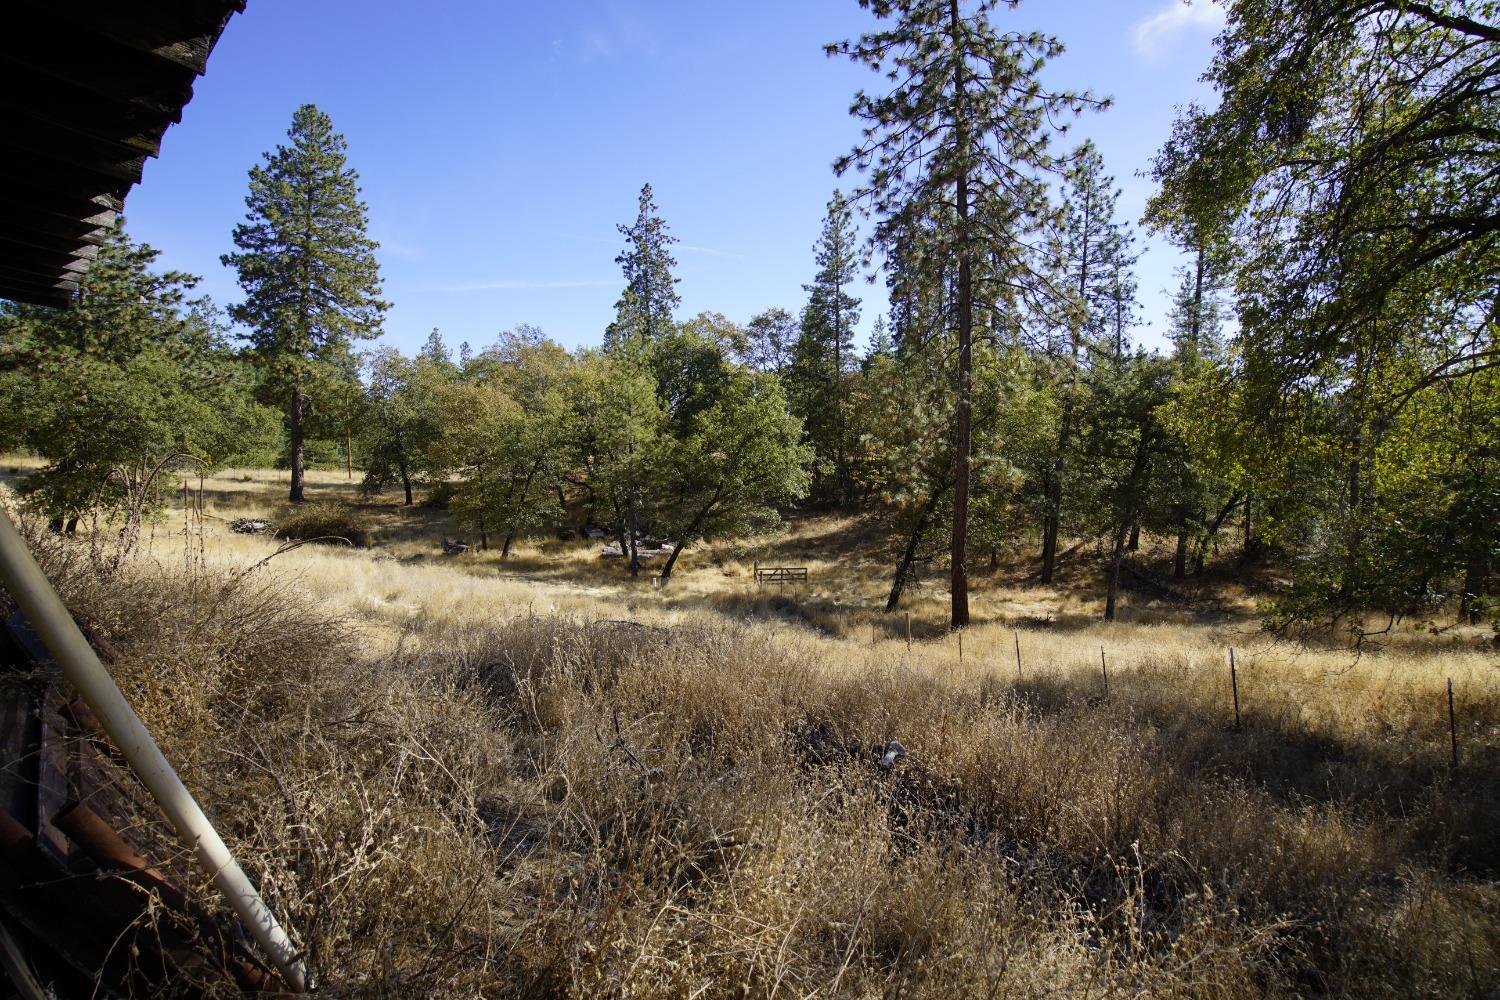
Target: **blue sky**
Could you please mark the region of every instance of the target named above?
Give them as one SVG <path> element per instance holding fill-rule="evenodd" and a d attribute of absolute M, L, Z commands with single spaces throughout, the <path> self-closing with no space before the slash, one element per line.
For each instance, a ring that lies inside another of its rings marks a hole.
<path fill-rule="evenodd" d="M 876 74 L 822 53 L 822 43 L 857 35 L 874 21 L 854 0 L 583 0 L 569 4 L 444 0 L 421 4 L 391 0 L 251 0 L 231 22 L 190 105 L 126 204 L 130 231 L 163 251 L 163 264 L 203 276 L 203 288 L 222 304 L 237 300 L 238 288 L 218 261 L 243 213 L 247 170 L 284 137 L 295 107 L 309 101 L 324 109 L 348 140 L 350 161 L 360 173 L 389 301 L 385 340 L 410 352 L 437 326 L 451 345 L 487 346 L 499 331 L 527 321 L 567 346 L 599 343 L 620 290 L 615 224 L 633 219 L 640 184 L 651 181 L 663 216 L 677 236 L 682 317 L 713 309 L 741 322 L 773 304 L 799 310 L 825 205 L 835 185 L 850 188 L 829 166 L 858 136 L 847 106 L 857 87 L 880 85 Z M 1000 28 L 1050 31 L 1068 48 L 1046 71 L 1049 84 L 1113 97 L 1114 107 L 1077 122 L 1069 141 L 1093 138 L 1123 190 L 1122 212 L 1136 219 L 1152 189 L 1141 172 L 1169 131 L 1176 105 L 1212 97 L 1200 81 L 1222 13 L 1207 0 L 1031 0 L 995 15 Z M 1139 273 L 1148 344 L 1158 344 L 1178 254 L 1148 240 Z M 882 287 L 862 285 L 864 330 L 885 306 Z"/>

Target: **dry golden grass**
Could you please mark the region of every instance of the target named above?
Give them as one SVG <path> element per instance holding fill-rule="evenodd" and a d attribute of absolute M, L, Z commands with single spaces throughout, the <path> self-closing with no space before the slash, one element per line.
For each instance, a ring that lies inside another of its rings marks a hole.
<path fill-rule="evenodd" d="M 1500 657 L 1471 639 L 1406 633 L 1377 653 L 1272 641 L 1244 614 L 1197 615 L 1141 603 L 1116 625 L 1097 623 L 1091 594 L 1029 587 L 1014 574 L 982 580 L 961 660 L 956 637 L 942 632 L 942 593 L 918 594 L 914 645 L 878 609 L 885 581 L 853 525 L 831 518 L 802 518 L 771 540 L 703 546 L 666 590 L 629 578 L 585 543 L 531 542 L 504 563 L 493 552 L 443 558 L 436 540 L 457 533 L 438 511 L 362 504 L 377 539 L 369 551 L 302 546 L 241 575 L 277 550 L 273 539 L 229 534 L 225 518 L 277 512 L 273 475 L 248 470 L 205 481 L 205 519 L 172 510 L 127 574 L 101 581 L 80 564 L 82 545 L 38 540 L 71 602 L 116 642 L 123 686 L 304 944 L 326 992 L 337 996 L 914 997 L 1495 996 L 1500 977 Z M 758 591 L 748 581 L 754 559 L 809 565 L 813 578 L 804 590 Z M 1463 763 L 1449 768 L 1444 680 L 1457 691 Z M 1237 648 L 1243 726 L 1234 729 L 1225 651 Z M 313 495 L 359 504 L 346 483 L 320 475 Z M 910 751 L 888 771 L 877 765 L 889 739 Z"/>

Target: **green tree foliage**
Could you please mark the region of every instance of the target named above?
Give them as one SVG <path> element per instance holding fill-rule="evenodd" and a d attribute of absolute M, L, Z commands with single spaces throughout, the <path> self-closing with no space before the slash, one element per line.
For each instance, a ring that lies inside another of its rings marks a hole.
<path fill-rule="evenodd" d="M 1062 369 L 1060 381 L 1061 409 L 1052 461 L 1044 479 L 1046 498 L 1042 535 L 1041 582 L 1052 583 L 1069 468 L 1068 462 L 1080 389 L 1079 369 L 1085 350 L 1112 344 L 1114 354 L 1121 355 L 1134 293 L 1132 237 L 1127 225 L 1116 219 L 1119 190 L 1105 172 L 1102 158 L 1089 142 L 1079 149 L 1064 175 L 1062 210 L 1059 217 L 1058 283 L 1062 308 L 1056 310 L 1065 323 L 1066 345 L 1057 355 Z"/>
<path fill-rule="evenodd" d="M 368 415 L 366 435 L 369 460 L 361 488 L 364 493 L 377 493 L 392 481 L 401 483 L 406 505 L 414 503 L 413 483 L 433 472 L 428 460 L 429 450 L 444 431 L 439 403 L 446 388 L 458 379 L 458 372 L 436 331 L 415 359 L 406 359 L 394 348 L 380 348 L 367 358 L 368 386 L 366 392 Z"/>
<path fill-rule="evenodd" d="M 656 455 L 662 487 L 659 521 L 674 545 L 659 577 L 669 579 L 680 554 L 688 545 L 703 538 L 751 533 L 780 523 L 780 508 L 803 498 L 807 493 L 810 449 L 803 445 L 801 423 L 788 409 L 786 398 L 775 376 L 736 367 L 731 369 L 708 405 L 697 409 L 686 420 L 679 435 L 662 437 Z"/>
<path fill-rule="evenodd" d="M 850 110 L 864 122 L 864 140 L 835 166 L 838 173 L 855 166 L 869 175 L 855 198 L 866 197 L 879 218 L 875 239 L 887 243 L 919 232 L 913 218 L 945 221 L 924 231 L 932 246 L 927 256 L 952 259 L 954 280 L 951 314 L 956 336 L 952 527 L 950 553 L 953 628 L 969 624 L 967 556 L 974 395 L 973 344 L 976 311 L 1000 299 L 984 290 L 1000 282 L 1014 289 L 1031 285 L 1029 234 L 1051 217 L 1044 176 L 1061 165 L 1047 147 L 1054 122 L 1081 109 L 1087 98 L 1044 90 L 1038 77 L 1045 61 L 1062 50 L 1057 40 L 1038 34 L 1002 33 L 990 21 L 994 0 L 861 0 L 861 5 L 892 26 L 826 48 L 882 73 L 893 87 L 878 97 L 859 91 Z"/>
<path fill-rule="evenodd" d="M 383 311 L 375 242 L 368 237 L 366 207 L 359 199 L 358 174 L 347 165 L 345 139 L 334 131 L 329 117 L 312 105 L 304 105 L 294 114 L 287 145 L 281 145 L 250 171 L 247 219 L 232 232 L 237 252 L 223 256 L 224 264 L 234 267 L 247 298 L 230 310 L 233 318 L 248 327 L 252 355 L 263 368 L 265 385 L 286 414 L 291 470 L 290 500 L 304 500 L 304 452 L 311 388 L 318 379 L 328 380 L 356 340 L 378 336 Z"/>
<path fill-rule="evenodd" d="M 952 425 L 954 358 L 935 341 L 925 349 L 873 355 L 853 382 L 851 396 L 852 432 L 857 443 L 855 472 L 862 495 L 877 502 L 876 513 L 892 543 L 893 576 L 885 610 L 894 612 L 905 593 L 921 580 L 923 569 L 946 544 L 945 520 L 951 515 L 953 476 Z M 1031 445 L 1037 426 L 1046 426 L 1046 399 L 1023 374 L 1030 360 L 1019 350 L 994 351 L 987 342 L 978 348 L 976 370 L 976 412 L 973 461 L 974 504 L 973 543 L 996 555 L 1000 545 L 1016 542 L 1015 527 L 1022 522 L 1015 515 L 1025 477 L 1016 463 L 1017 452 Z"/>
<path fill-rule="evenodd" d="M 704 311 L 681 324 L 681 328 L 690 332 L 699 339 L 716 346 L 717 350 L 726 357 L 744 357 L 750 349 L 750 334 L 747 328 L 731 320 L 720 312 Z"/>
<path fill-rule="evenodd" d="M 460 520 L 478 530 L 487 549 L 491 530 L 503 532 L 502 558 L 508 557 L 517 537 L 556 521 L 561 514 L 556 485 L 566 463 L 570 433 L 571 359 L 565 351 L 533 328 L 523 326 L 502 336 L 496 346 L 470 360 L 458 380 L 438 391 L 438 414 L 444 432 L 427 450 L 434 467 L 456 480 L 451 507 Z"/>
<path fill-rule="evenodd" d="M 1179 356 L 1188 359 L 1221 357 L 1224 348 L 1226 320 L 1229 311 L 1223 299 L 1227 284 L 1226 265 L 1212 247 L 1201 243 L 1189 247 L 1191 263 L 1180 270 L 1181 278 L 1179 286 L 1173 296 L 1168 322 L 1168 336 Z"/>
<path fill-rule="evenodd" d="M 1174 298 L 1167 331 L 1177 368 L 1173 381 L 1173 400 L 1167 422 L 1178 448 L 1167 478 L 1170 530 L 1176 533 L 1173 578 L 1184 578 L 1191 549 L 1195 575 L 1202 572 L 1209 548 L 1215 544 L 1227 518 L 1237 509 L 1249 506 L 1253 481 L 1244 472 L 1251 442 L 1236 430 L 1229 417 L 1244 400 L 1242 389 L 1235 385 L 1223 337 L 1225 306 L 1222 300 L 1222 265 L 1216 261 L 1211 249 L 1199 244 L 1190 265 L 1182 270 L 1182 281 Z"/>
<path fill-rule="evenodd" d="M 119 222 L 81 280 L 78 301 L 62 310 L 0 303 L 0 435 L 5 446 L 26 448 L 45 458 L 47 465 L 24 482 L 20 492 L 60 528 L 98 511 L 118 516 L 122 554 L 166 485 L 164 472 L 187 464 L 202 469 L 263 450 L 276 433 L 269 413 L 252 400 L 253 374 L 234 357 L 206 299 L 187 299 L 198 279 L 181 273 L 151 271 L 158 251 L 130 240 Z"/>
<path fill-rule="evenodd" d="M 1495 85 L 1500 79 L 1500 9 L 1493 2 L 1376 0 L 1266 0 L 1233 3 L 1208 77 L 1222 97 L 1215 112 L 1191 107 L 1156 160 L 1156 174 L 1164 186 L 1155 211 L 1176 215 L 1201 232 L 1233 231 L 1244 257 L 1243 312 L 1254 333 L 1246 364 L 1277 385 L 1286 385 L 1328 363 L 1349 363 L 1360 350 L 1361 331 L 1411 294 L 1446 306 L 1464 333 L 1457 342 L 1435 341 L 1436 364 L 1422 374 L 1441 378 L 1459 358 L 1496 359 L 1491 326 L 1500 184 L 1495 181 Z M 1396 328 L 1382 335 L 1397 342 L 1415 332 Z"/>
<path fill-rule="evenodd" d="M 673 270 L 678 263 L 671 253 L 671 245 L 679 241 L 669 231 L 666 222 L 659 216 L 651 185 L 647 182 L 640 191 L 637 219 L 630 225 L 616 226 L 628 245 L 614 260 L 621 268 L 626 285 L 616 306 L 617 316 L 605 331 L 605 349 L 642 348 L 670 332 L 673 312 L 680 303 Z"/>
<path fill-rule="evenodd" d="M 637 544 L 640 525 L 647 520 L 654 505 L 654 459 L 666 428 L 666 416 L 658 399 L 655 376 L 635 355 L 623 353 L 586 353 L 579 361 L 573 391 L 572 448 L 582 472 L 589 499 L 590 519 L 607 520 L 614 525 L 621 554 L 628 554 L 630 572 L 635 576 L 641 570 Z"/>
<path fill-rule="evenodd" d="M 848 377 L 857 365 L 852 341 L 859 318 L 860 300 L 847 291 L 859 277 L 858 235 L 854 225 L 852 207 L 839 191 L 834 190 L 814 253 L 818 270 L 812 283 L 803 287 L 809 294 L 787 376 L 794 410 L 802 420 L 818 463 L 833 470 L 833 494 L 847 504 L 853 488 L 848 459 Z"/>
<path fill-rule="evenodd" d="M 745 328 L 747 337 L 746 347 L 741 357 L 744 363 L 760 371 L 784 376 L 792 363 L 793 354 L 800 331 L 799 323 L 786 309 L 774 307 L 754 316 Z"/>
<path fill-rule="evenodd" d="M 1122 562 L 1130 530 L 1147 514 L 1154 499 L 1162 495 L 1158 485 L 1165 464 L 1171 462 L 1173 442 L 1162 420 L 1161 409 L 1169 403 L 1174 366 L 1169 359 L 1143 353 L 1117 358 L 1111 352 L 1090 365 L 1087 401 L 1082 409 L 1081 459 L 1090 469 L 1092 474 L 1078 485 L 1087 491 L 1085 505 L 1092 515 L 1082 524 L 1087 532 L 1107 539 L 1110 553 L 1106 574 L 1105 620 L 1114 621 Z"/>
<path fill-rule="evenodd" d="M 1296 489 L 1276 495 L 1256 484 L 1256 525 L 1296 557 L 1297 581 L 1281 605 L 1283 622 L 1347 616 L 1356 626 L 1362 612 L 1417 613 L 1485 574 L 1469 571 L 1468 543 L 1408 503 L 1425 492 L 1436 505 L 1449 495 L 1486 510 L 1488 467 L 1464 461 L 1494 417 L 1493 396 L 1482 388 L 1500 358 L 1493 276 L 1500 265 L 1500 184 L 1496 184 L 1495 85 L 1500 79 L 1500 7 L 1491 2 L 1368 0 L 1233 2 L 1208 78 L 1221 94 L 1217 109 L 1190 108 L 1155 163 L 1162 190 L 1150 209 L 1155 225 L 1231 248 L 1238 299 L 1241 408 L 1235 416 L 1253 422 L 1262 438 L 1287 441 L 1293 448 L 1259 449 L 1254 471 L 1269 482 L 1285 483 L 1296 466 Z M 1471 399 L 1462 435 L 1406 436 L 1421 415 L 1443 409 L 1451 391 Z M 1451 494 L 1453 466 L 1467 467 L 1480 478 Z M 1425 477 L 1420 484 L 1391 472 L 1396 455 Z M 1416 578 L 1405 554 L 1426 553 Z M 1464 521 L 1462 503 L 1449 520 Z"/>

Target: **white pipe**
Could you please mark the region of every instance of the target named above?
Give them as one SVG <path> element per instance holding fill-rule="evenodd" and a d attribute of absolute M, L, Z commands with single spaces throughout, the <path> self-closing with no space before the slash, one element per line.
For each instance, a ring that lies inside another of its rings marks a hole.
<path fill-rule="evenodd" d="M 0 581 L 43 641 L 69 682 L 91 708 L 105 730 L 173 824 L 179 836 L 211 876 L 254 939 L 260 944 L 292 990 L 302 993 L 306 988 L 306 973 L 295 948 L 108 673 L 24 543 L 9 517 L 0 513 Z"/>

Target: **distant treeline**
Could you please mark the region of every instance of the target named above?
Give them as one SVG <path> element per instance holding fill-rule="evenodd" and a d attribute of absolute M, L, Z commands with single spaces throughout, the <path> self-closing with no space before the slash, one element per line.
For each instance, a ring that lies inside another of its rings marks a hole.
<path fill-rule="evenodd" d="M 1499 190 L 1493 132 L 1500 28 L 1446 3 L 1234 1 L 1209 76 L 1223 99 L 1214 112 L 1188 107 L 1153 165 L 1159 187 L 1143 222 L 1187 251 L 1160 352 L 1140 349 L 1134 225 L 1117 214 L 1118 189 L 1092 145 L 1053 151 L 1069 117 L 1105 105 L 1091 95 L 1047 92 L 1038 75 L 1058 42 L 998 31 L 990 5 L 911 0 L 872 6 L 883 30 L 829 49 L 889 73 L 890 91 L 856 97 L 865 140 L 835 167 L 859 183 L 831 198 L 799 312 L 772 307 L 742 325 L 714 312 L 680 320 L 672 236 L 646 185 L 620 257 L 623 290 L 601 348 L 568 352 L 526 325 L 454 358 L 436 331 L 416 357 L 355 346 L 378 333 L 385 305 L 355 175 L 325 114 L 303 106 L 284 144 L 251 171 L 249 211 L 229 256 L 246 296 L 228 312 L 247 331 L 238 350 L 210 304 L 187 298 L 192 279 L 150 271 L 153 252 L 116 233 L 84 280 L 76 308 L 61 313 L 9 304 L 0 309 L 0 388 L 4 442 L 48 459 L 25 493 L 55 524 L 136 503 L 158 466 L 277 460 L 292 469 L 291 500 L 302 500 L 306 458 L 358 460 L 367 489 L 435 493 L 485 543 L 503 548 L 575 511 L 609 526 L 626 552 L 647 533 L 682 547 L 702 538 L 757 531 L 800 501 L 872 510 L 886 529 L 893 610 L 920 567 L 946 565 L 957 628 L 967 624 L 968 565 L 1039 538 L 1038 579 L 1053 580 L 1062 539 L 1098 539 L 1106 551 L 1106 617 L 1113 617 L 1122 559 L 1143 533 L 1170 541 L 1173 577 L 1202 573 L 1214 558 L 1278 563 L 1291 579 L 1268 610 L 1278 624 L 1394 617 L 1493 619 L 1500 549 Z M 859 280 L 878 256 L 891 305 L 868 345 L 855 345 Z M 871 240 L 859 238 L 856 211 L 874 219 Z"/>

